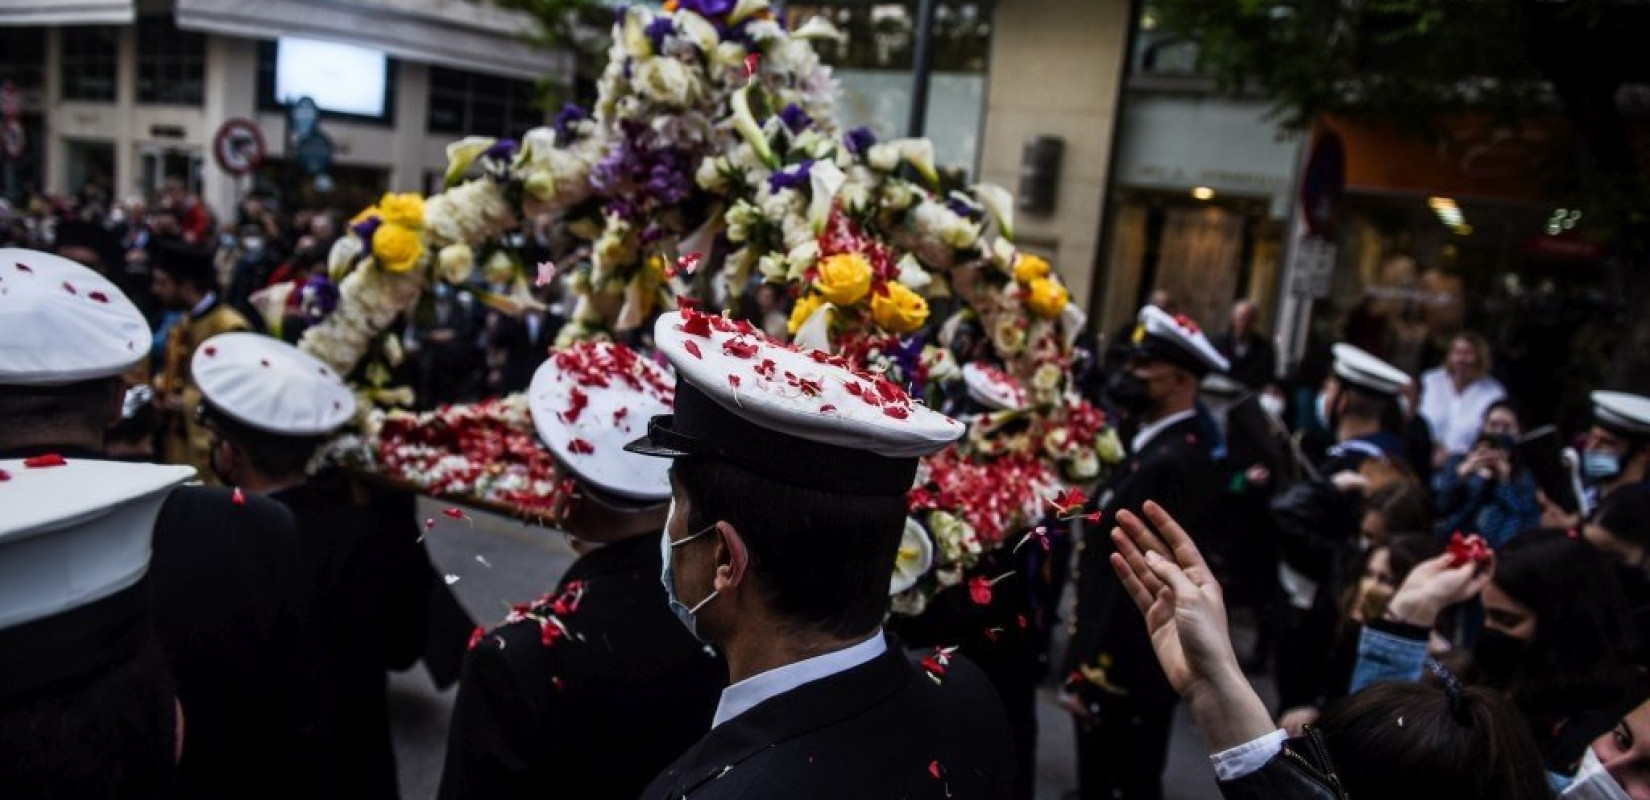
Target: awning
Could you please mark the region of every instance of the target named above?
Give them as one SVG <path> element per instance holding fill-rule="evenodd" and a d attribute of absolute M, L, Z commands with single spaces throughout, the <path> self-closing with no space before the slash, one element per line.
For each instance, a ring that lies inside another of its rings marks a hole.
<path fill-rule="evenodd" d="M 527 42 L 526 34 L 535 23 L 525 16 L 477 3 L 443 3 L 415 11 L 399 0 L 177 0 L 176 21 L 181 29 L 263 40 L 284 36 L 297 36 L 341 42 L 381 50 L 395 58 L 517 78 L 570 77 L 573 63 L 569 52 L 548 52 Z"/>
<path fill-rule="evenodd" d="M 56 0 L 52 3 L 39 0 L 0 0 L 0 26 L 105 25 L 122 25 L 134 23 L 135 16 L 133 0 Z"/>

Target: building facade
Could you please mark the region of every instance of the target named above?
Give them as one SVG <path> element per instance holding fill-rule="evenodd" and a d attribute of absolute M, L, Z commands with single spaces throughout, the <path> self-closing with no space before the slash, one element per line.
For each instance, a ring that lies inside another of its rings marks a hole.
<path fill-rule="evenodd" d="M 363 113 L 322 111 L 319 125 L 334 146 L 329 177 L 339 196 L 328 199 L 343 207 L 381 190 L 425 190 L 445 166 L 445 144 L 464 134 L 518 135 L 544 119 L 535 105 L 535 80 L 568 77 L 572 59 L 532 47 L 524 36 L 532 21 L 485 4 L 456 0 L 99 0 L 61 4 L 0 0 L 0 78 L 13 84 L 27 141 L 21 156 L 8 160 L 8 194 L 33 188 L 63 194 L 95 183 L 117 197 L 151 193 L 169 182 L 181 182 L 224 216 L 252 181 L 317 190 L 311 183 L 295 182 L 287 113 L 276 92 L 282 40 L 344 44 L 380 56 L 382 75 L 339 75 L 382 93 Z M 266 164 L 256 178 L 237 178 L 214 166 L 210 147 L 221 123 L 236 118 L 255 122 L 267 147 Z"/>

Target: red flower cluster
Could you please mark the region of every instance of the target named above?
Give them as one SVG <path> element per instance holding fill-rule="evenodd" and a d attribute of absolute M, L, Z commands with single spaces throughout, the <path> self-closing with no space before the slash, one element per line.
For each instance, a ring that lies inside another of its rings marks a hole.
<path fill-rule="evenodd" d="M 995 548 L 1014 530 L 1036 518 L 1042 499 L 1041 492 L 1057 482 L 1042 460 L 1030 455 L 1012 455 L 990 460 L 975 459 L 963 456 L 954 446 L 928 458 L 928 480 L 908 494 L 908 509 L 912 512 L 927 510 L 944 510 L 969 523 L 978 535 L 982 549 L 988 551 Z"/>
<path fill-rule="evenodd" d="M 616 381 L 632 389 L 643 392 L 667 403 L 673 403 L 674 386 L 655 371 L 647 368 L 642 359 L 635 351 L 621 345 L 603 342 L 581 342 L 569 347 L 552 351 L 551 358 L 559 369 L 572 377 L 576 386 L 593 387 L 608 387 Z M 569 408 L 569 423 L 577 419 L 579 411 Z M 578 410 L 582 410 L 584 404 L 575 397 L 573 401 Z"/>
<path fill-rule="evenodd" d="M 1481 536 L 1474 534 L 1465 536 L 1458 531 L 1453 534 L 1446 548 L 1450 567 L 1458 567 L 1471 562 L 1479 564 L 1488 562 L 1492 557 L 1492 550 Z"/>
<path fill-rule="evenodd" d="M 433 494 L 500 502 L 529 513 L 550 514 L 564 499 L 568 484 L 559 476 L 553 456 L 537 444 L 531 424 L 521 413 L 512 414 L 501 401 L 487 400 L 472 405 L 448 406 L 433 412 L 390 416 L 381 428 L 374 446 L 381 468 L 389 477 L 410 482 Z"/>

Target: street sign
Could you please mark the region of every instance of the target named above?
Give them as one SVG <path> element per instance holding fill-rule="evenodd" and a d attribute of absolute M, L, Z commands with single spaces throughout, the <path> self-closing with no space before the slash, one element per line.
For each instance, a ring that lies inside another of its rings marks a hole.
<path fill-rule="evenodd" d="M 234 118 L 223 123 L 215 134 L 213 142 L 213 155 L 218 166 L 228 174 L 242 176 L 256 172 L 266 156 L 266 143 L 256 123 L 243 118 Z"/>
<path fill-rule="evenodd" d="M 305 96 L 296 101 L 291 107 L 289 113 L 289 137 L 293 143 L 301 142 L 317 131 L 320 115 L 320 111 L 318 106 L 312 98 Z"/>
<path fill-rule="evenodd" d="M 331 167 L 334 151 L 333 143 L 324 132 L 314 131 L 297 142 L 294 148 L 294 157 L 305 173 L 313 176 L 327 173 Z"/>
<path fill-rule="evenodd" d="M 1301 207 L 1305 222 L 1312 235 L 1329 238 L 1333 237 L 1340 203 L 1346 185 L 1346 151 L 1341 137 L 1333 131 L 1327 129 L 1321 132 L 1312 146 L 1301 184 Z"/>
<path fill-rule="evenodd" d="M 15 119 L 6 119 L 0 126 L 0 149 L 6 158 L 13 160 L 21 158 L 24 154 L 26 146 L 26 139 L 24 129 L 21 123 Z"/>

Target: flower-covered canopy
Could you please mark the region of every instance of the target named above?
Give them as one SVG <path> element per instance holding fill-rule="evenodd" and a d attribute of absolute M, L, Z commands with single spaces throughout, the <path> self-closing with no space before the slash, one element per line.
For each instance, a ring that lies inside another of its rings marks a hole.
<path fill-rule="evenodd" d="M 1067 482 L 1092 483 L 1115 455 L 1115 437 L 1071 385 L 1071 342 L 1084 318 L 1049 262 L 1014 245 L 1013 197 L 1001 186 L 948 184 L 935 166 L 933 144 L 920 138 L 879 141 L 868 129 L 840 130 L 834 113 L 839 87 L 812 44 L 839 34 L 821 18 L 787 31 L 764 0 L 669 0 L 660 11 L 634 5 L 619 17 L 593 110 L 569 107 L 518 142 L 472 137 L 450 145 L 445 191 L 429 198 L 393 193 L 357 216 L 329 260 L 341 294 L 335 312 L 306 331 L 300 346 L 348 375 L 389 328 L 434 280 L 464 285 L 482 252 L 497 252 L 501 237 L 525 221 L 550 215 L 578 241 L 559 261 L 577 298 L 559 342 L 608 338 L 639 328 L 683 300 L 718 309 L 756 280 L 778 285 L 793 299 L 787 328 L 798 344 L 831 351 L 937 402 L 959 375 L 958 359 L 983 359 L 1021 381 L 1031 396 L 1026 408 L 979 417 L 964 449 L 934 460 L 927 475 L 932 488 L 912 514 L 936 540 L 937 567 L 958 570 L 1038 517 L 1041 494 Z M 957 507 L 981 481 L 1014 481 L 1024 496 L 1003 499 L 988 510 Z M 498 309 L 513 310 L 534 306 L 526 270 L 517 266 L 509 294 L 477 293 Z M 959 354 L 963 337 L 982 345 Z"/>

